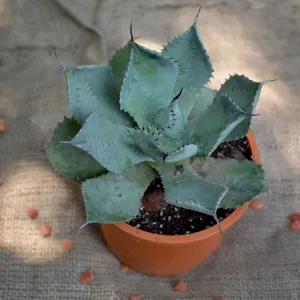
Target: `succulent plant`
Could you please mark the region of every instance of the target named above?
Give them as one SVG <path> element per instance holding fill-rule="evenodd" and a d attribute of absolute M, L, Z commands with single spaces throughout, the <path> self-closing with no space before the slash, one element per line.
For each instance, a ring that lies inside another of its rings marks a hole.
<path fill-rule="evenodd" d="M 267 190 L 264 173 L 261 166 L 246 160 L 240 161 L 232 159 L 215 159 L 210 156 L 220 143 L 245 136 L 248 132 L 255 108 L 264 82 L 255 82 L 242 75 L 234 75 L 227 79 L 218 92 L 205 87 L 213 73 L 213 68 L 197 29 L 198 14 L 193 24 L 186 32 L 166 44 L 161 53 L 154 52 L 136 43 L 131 35 L 129 42 L 115 53 L 107 65 L 90 65 L 64 68 L 66 74 L 70 107 L 73 117 L 64 119 L 57 127 L 53 139 L 46 147 L 46 153 L 55 170 L 69 180 L 81 182 L 88 223 L 117 223 L 131 220 L 139 213 L 140 201 L 150 183 L 158 177 L 162 178 L 166 202 L 181 207 L 205 213 L 214 216 L 218 208 L 234 208 L 248 202 Z"/>

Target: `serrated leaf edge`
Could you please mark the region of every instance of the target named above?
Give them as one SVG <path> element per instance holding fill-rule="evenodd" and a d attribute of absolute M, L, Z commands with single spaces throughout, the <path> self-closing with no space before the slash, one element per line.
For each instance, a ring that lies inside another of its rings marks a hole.
<path fill-rule="evenodd" d="M 187 144 L 174 151 L 169 154 L 168 155 L 164 161 L 167 162 L 176 162 L 174 161 L 168 161 L 168 157 L 171 155 L 176 155 L 176 154 L 181 152 L 183 150 L 190 146 L 195 146 L 196 148 L 196 152 L 188 157 L 184 158 L 186 159 L 191 158 L 189 157 L 195 156 L 198 150 L 198 146 L 194 144 Z"/>
<path fill-rule="evenodd" d="M 123 81 L 120 94 L 120 109 L 125 112 L 127 113 L 136 121 L 134 117 L 134 116 L 131 115 L 130 112 L 125 109 L 122 104 L 123 95 L 124 95 L 123 87 L 125 80 L 128 76 L 129 69 L 131 66 L 133 55 L 133 47 L 131 47 L 130 55 L 128 64 L 127 68 Z M 168 56 L 163 55 L 163 54 L 147 48 L 138 44 L 134 42 L 130 42 L 133 44 L 131 45 L 136 45 L 136 46 L 141 48 L 146 51 L 148 51 L 154 55 L 155 55 L 161 58 L 168 59 L 172 62 L 175 68 L 176 76 L 177 78 L 178 74 L 178 68 L 177 64 L 172 61 Z M 174 82 L 173 89 L 174 89 L 176 83 L 176 79 Z M 172 98 L 171 97 L 170 100 L 170 104 L 172 100 Z M 152 123 L 155 116 L 153 116 Z M 140 124 L 137 125 L 141 128 Z"/>
<path fill-rule="evenodd" d="M 207 53 L 206 46 L 205 48 L 204 44 L 201 39 L 200 34 L 197 27 L 198 15 L 197 15 L 192 26 L 187 30 L 185 32 L 170 40 L 163 46 L 162 53 L 166 55 L 168 58 L 168 56 L 167 53 L 164 53 L 164 49 L 167 52 L 167 47 L 172 44 L 179 44 L 180 41 L 183 40 L 186 35 L 187 35 L 194 29 L 196 33 L 198 40 L 198 41 L 203 48 L 205 55 L 211 69 L 211 75 L 207 82 L 206 83 L 205 82 L 203 86 L 208 83 L 213 76 L 214 70 L 211 62 Z M 179 66 L 181 66 L 180 63 L 171 57 L 169 57 L 172 60 Z"/>

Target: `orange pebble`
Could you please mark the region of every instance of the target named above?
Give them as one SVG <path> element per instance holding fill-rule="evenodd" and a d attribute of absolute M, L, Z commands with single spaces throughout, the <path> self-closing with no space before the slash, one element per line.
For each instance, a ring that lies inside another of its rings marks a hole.
<path fill-rule="evenodd" d="M 51 235 L 52 231 L 52 230 L 51 226 L 47 224 L 43 224 L 41 227 L 41 236 L 46 237 Z"/>
<path fill-rule="evenodd" d="M 179 280 L 173 288 L 173 291 L 178 292 L 186 292 L 188 291 L 188 287 L 186 283 L 182 280 Z"/>
<path fill-rule="evenodd" d="M 127 265 L 123 264 L 122 263 L 120 271 L 125 273 L 126 272 L 130 270 L 130 269 Z"/>
<path fill-rule="evenodd" d="M 0 132 L 4 132 L 6 129 L 6 124 L 5 120 L 0 120 Z"/>
<path fill-rule="evenodd" d="M 130 296 L 130 298 L 128 299 L 133 300 L 141 300 L 141 297 L 139 296 Z"/>
<path fill-rule="evenodd" d="M 292 214 L 290 217 L 290 220 L 293 221 L 300 221 L 300 213 L 294 213 L 296 214 Z"/>
<path fill-rule="evenodd" d="M 39 211 L 36 209 L 32 207 L 28 207 L 27 210 L 27 215 L 31 218 L 33 218 L 37 216 Z"/>
<path fill-rule="evenodd" d="M 293 220 L 290 226 L 290 229 L 294 231 L 296 231 L 300 230 L 300 221 L 296 220 L 294 222 Z"/>
<path fill-rule="evenodd" d="M 72 242 L 69 240 L 63 240 L 63 248 L 67 250 L 70 250 L 72 247 Z"/>
<path fill-rule="evenodd" d="M 261 200 L 253 200 L 252 202 L 251 200 L 250 207 L 255 210 L 259 210 L 263 208 L 263 204 Z"/>
<path fill-rule="evenodd" d="M 94 279 L 94 275 L 92 270 L 90 269 L 89 268 L 86 272 L 81 275 L 80 279 L 80 283 L 89 283 L 93 281 Z"/>
<path fill-rule="evenodd" d="M 225 300 L 225 297 L 221 296 L 216 299 L 218 300 Z"/>

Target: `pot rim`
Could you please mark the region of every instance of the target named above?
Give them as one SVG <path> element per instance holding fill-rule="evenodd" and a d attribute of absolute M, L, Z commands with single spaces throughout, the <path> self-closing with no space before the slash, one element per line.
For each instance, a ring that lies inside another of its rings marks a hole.
<path fill-rule="evenodd" d="M 126 223 L 119 223 L 117 224 L 108 224 L 111 226 L 115 226 L 120 230 L 126 233 L 139 239 L 145 240 L 151 242 L 160 243 L 170 245 L 183 244 L 197 242 L 208 238 L 215 235 L 220 234 L 218 226 L 216 225 L 202 231 L 184 235 L 179 235 L 175 236 L 171 235 L 161 235 L 147 232 L 136 228 Z M 237 208 L 226 218 L 219 223 L 221 227 L 223 232 L 225 231 L 235 223 L 246 211 L 248 209 L 249 203 L 244 205 Z M 252 130 L 248 130 L 247 139 L 251 150 L 253 161 L 257 163 L 257 164 L 261 164 L 258 147 L 256 141 L 255 136 Z"/>

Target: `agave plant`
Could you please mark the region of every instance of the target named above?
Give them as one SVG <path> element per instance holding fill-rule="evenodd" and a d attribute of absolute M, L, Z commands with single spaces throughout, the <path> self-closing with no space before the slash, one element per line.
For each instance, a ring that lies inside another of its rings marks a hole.
<path fill-rule="evenodd" d="M 160 177 L 164 187 L 165 201 L 170 204 L 215 216 L 218 208 L 234 208 L 246 203 L 267 190 L 263 168 L 252 161 L 240 161 L 232 159 L 214 159 L 209 156 L 220 143 L 245 136 L 248 132 L 253 114 L 264 82 L 255 82 L 242 75 L 234 75 L 227 79 L 218 92 L 205 87 L 212 76 L 213 68 L 197 29 L 198 14 L 193 24 L 186 32 L 166 44 L 161 53 L 154 52 L 136 43 L 132 36 L 128 43 L 114 54 L 108 64 L 71 67 L 65 68 L 70 106 L 73 117 L 64 119 L 57 127 L 52 141 L 46 146 L 46 153 L 55 170 L 70 180 L 82 182 L 82 192 L 85 204 L 88 223 L 117 223 L 131 220 L 139 213 L 140 201 L 147 188 L 154 179 Z"/>

